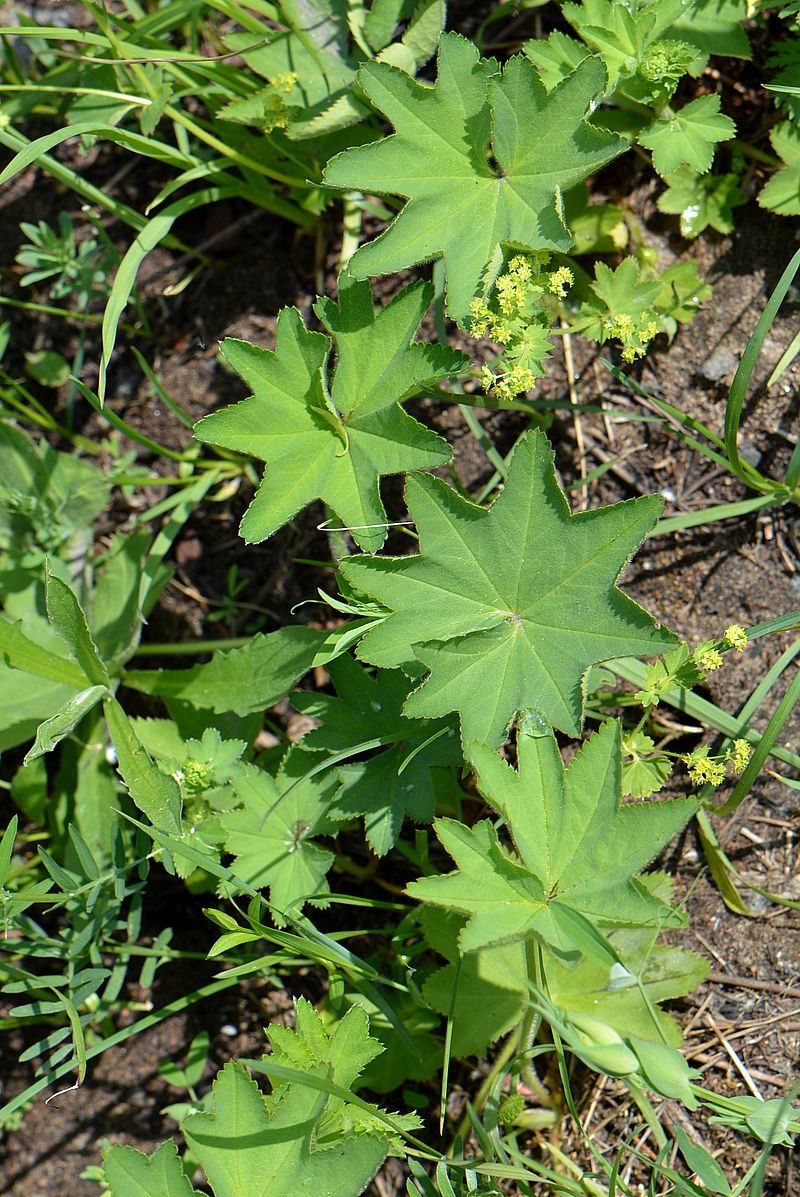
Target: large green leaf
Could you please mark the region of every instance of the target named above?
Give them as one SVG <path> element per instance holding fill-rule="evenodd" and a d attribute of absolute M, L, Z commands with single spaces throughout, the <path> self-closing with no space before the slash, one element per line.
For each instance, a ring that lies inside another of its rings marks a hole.
<path fill-rule="evenodd" d="M 681 1043 L 681 1032 L 675 1020 L 656 1005 L 684 995 L 703 982 L 708 970 L 707 962 L 697 954 L 676 947 L 656 945 L 657 928 L 612 931 L 607 940 L 623 962 L 628 974 L 583 956 L 571 962 L 544 946 L 543 963 L 547 986 L 555 1004 L 568 1012 L 595 1015 L 624 1034 L 635 1034 L 646 1039 L 662 1035 L 673 1047 Z M 457 938 L 466 920 L 452 912 L 429 906 L 421 912 L 421 923 L 428 943 L 452 962 L 432 974 L 423 985 L 424 998 L 443 1015 L 453 1017 L 453 1051 L 458 1056 L 483 1054 L 488 1046 L 520 1021 L 529 1002 L 528 964 L 524 945 L 520 942 L 489 946 L 461 955 Z"/>
<path fill-rule="evenodd" d="M 471 917 L 459 940 L 463 952 L 536 932 L 555 946 L 574 946 L 564 940 L 564 920 L 553 918 L 553 902 L 606 927 L 660 926 L 671 919 L 671 910 L 634 877 L 680 829 L 697 809 L 693 797 L 665 801 L 620 804 L 621 786 L 620 727 L 616 721 L 608 721 L 587 742 L 565 770 L 553 735 L 519 735 L 518 740 L 519 772 L 484 745 L 472 745 L 479 790 L 508 825 L 517 852 L 513 854 L 503 847 L 494 824 L 483 820 L 471 828 L 448 818 L 434 823 L 438 837 L 459 868 L 446 876 L 426 877 L 410 884 L 406 891 L 415 898 L 467 914 Z"/>
<path fill-rule="evenodd" d="M 300 690 L 291 698 L 294 706 L 323 724 L 305 735 L 302 746 L 313 749 L 344 750 L 368 737 L 385 739 L 386 749 L 366 760 L 340 767 L 342 786 L 336 797 L 333 816 L 363 815 L 367 839 L 377 855 L 384 855 L 395 844 L 406 816 L 419 823 L 433 820 L 438 785 L 444 787 L 450 774 L 440 767 L 461 762 L 456 730 L 447 720 L 425 721 L 407 719 L 401 711 L 412 684 L 401 671 L 378 671 L 374 677 L 345 655 L 328 667 L 338 696 Z"/>
<path fill-rule="evenodd" d="M 193 1188 L 183 1169 L 174 1143 L 170 1139 L 160 1145 L 150 1158 L 132 1147 L 116 1144 L 104 1154 L 103 1168 L 104 1178 L 111 1197 L 199 1197 L 198 1191 Z"/>
<path fill-rule="evenodd" d="M 323 179 L 334 187 L 403 196 L 408 202 L 386 231 L 354 254 L 349 267 L 357 277 L 393 272 L 440 256 L 444 257 L 448 312 L 461 323 L 466 321 L 472 299 L 485 291 L 502 264 L 501 247 L 568 250 L 572 240 L 560 212 L 560 195 L 619 154 L 627 145 L 619 137 L 589 126 L 584 119 L 592 103 L 605 87 L 605 71 L 599 60 L 587 57 L 568 78 L 547 93 L 532 64 L 521 55 L 510 59 L 501 75 L 494 60 L 481 59 L 477 47 L 456 33 L 446 33 L 439 42 L 437 83 L 430 88 L 385 63 L 368 63 L 359 71 L 359 86 L 395 127 L 395 134 L 377 143 L 348 150 L 330 160 Z"/>
<path fill-rule="evenodd" d="M 327 816 L 337 781 L 333 771 L 305 780 L 303 775 L 314 767 L 314 757 L 299 750 L 290 750 L 276 778 L 254 765 L 242 764 L 230 782 L 244 809 L 227 812 L 224 817 L 225 846 L 236 856 L 232 870 L 246 882 L 258 887 L 269 887 L 273 918 L 280 923 L 291 905 L 297 911 L 305 900 L 313 900 L 313 905 L 324 906 L 329 888 L 325 875 L 333 863 L 334 853 L 319 846 L 311 837 L 334 832 L 337 826 Z"/>
<path fill-rule="evenodd" d="M 420 554 L 399 558 L 350 557 L 341 567 L 348 582 L 386 606 L 392 614 L 362 638 L 358 652 L 363 659 L 386 668 L 407 664 L 414 653 L 430 670 L 430 677 L 408 699 L 404 711 L 412 717 L 437 718 L 457 709 L 461 714 L 463 740 L 500 744 L 516 712 L 539 711 L 550 724 L 577 735 L 582 721 L 584 675 L 592 664 L 619 656 L 657 654 L 678 644 L 672 633 L 657 629 L 651 617 L 614 586 L 617 576 L 661 511 L 661 499 L 647 497 L 572 515 L 555 475 L 552 449 L 544 435 L 534 430 L 517 442 L 505 487 L 488 511 L 473 505 L 441 481 L 427 476 L 409 479 L 405 497 L 420 534 Z"/>
<path fill-rule="evenodd" d="M 192 1115 L 182 1126 L 189 1148 L 203 1168 L 216 1197 L 274 1197 L 285 1194 L 312 1194 L 316 1197 L 354 1197 L 363 1191 L 388 1152 L 388 1138 L 372 1132 L 348 1135 L 325 1147 L 316 1146 L 314 1130 L 328 1099 L 326 1093 L 298 1084 L 290 1085 L 281 1101 L 270 1111 L 253 1078 L 235 1061 L 222 1068 L 213 1085 L 213 1112 Z M 320 1066 L 308 1070 L 314 1077 L 324 1078 L 327 1071 Z"/>
<path fill-rule="evenodd" d="M 434 292 L 428 284 L 416 284 L 404 290 L 384 308 L 373 307 L 369 286 L 341 274 L 339 282 L 339 304 L 321 298 L 315 308 L 332 337 L 308 331 L 296 309 L 284 309 L 278 317 L 275 352 L 240 341 L 225 340 L 221 351 L 254 392 L 251 398 L 203 418 L 194 428 L 199 440 L 252 455 L 267 463 L 264 478 L 241 523 L 240 534 L 248 541 L 263 541 L 313 500 L 320 498 L 350 527 L 357 543 L 368 552 L 379 549 L 386 537 L 386 516 L 379 494 L 380 476 L 440 465 L 451 456 L 447 443 L 413 419 L 398 405 L 434 382 L 469 368 L 468 358 L 452 349 L 412 341 Z M 331 382 L 328 360 L 335 342 L 336 365 Z"/>

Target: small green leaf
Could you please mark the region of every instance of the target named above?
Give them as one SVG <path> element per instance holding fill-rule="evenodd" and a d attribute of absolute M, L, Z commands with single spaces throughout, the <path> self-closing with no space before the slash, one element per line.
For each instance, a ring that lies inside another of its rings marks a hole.
<path fill-rule="evenodd" d="M 256 634 L 244 647 L 215 652 L 210 662 L 185 669 L 163 669 L 151 671 L 130 671 L 125 674 L 125 685 L 142 692 L 183 701 L 220 714 L 231 712 L 244 716 L 256 711 L 262 712 L 287 694 L 292 687 L 312 666 L 329 633 L 309 627 L 288 626 L 268 634 Z"/>
<path fill-rule="evenodd" d="M 4 886 L 8 873 L 12 853 L 18 825 L 18 817 L 15 813 L 12 817 L 0 841 L 0 889 Z"/>
<path fill-rule="evenodd" d="M 758 203 L 763 207 L 782 215 L 795 215 L 800 213 L 800 129 L 792 122 L 785 122 L 773 130 L 770 137 L 774 150 L 786 164 L 771 177 L 758 195 Z"/>
<path fill-rule="evenodd" d="M 230 1062 L 219 1072 L 214 1083 L 212 1112 L 191 1115 L 182 1126 L 192 1156 L 199 1161 L 217 1197 L 267 1197 L 272 1194 L 308 1193 L 320 1197 L 355 1197 L 366 1187 L 388 1152 L 388 1138 L 372 1132 L 347 1134 L 323 1147 L 314 1144 L 314 1130 L 328 1102 L 327 1094 L 309 1086 L 291 1084 L 280 1102 L 267 1105 L 254 1080 L 239 1063 Z M 326 1075 L 321 1067 L 307 1070 L 314 1075 Z"/>
<path fill-rule="evenodd" d="M 680 1126 L 674 1124 L 671 1129 L 685 1162 L 692 1171 L 711 1192 L 729 1197 L 732 1191 L 729 1183 L 719 1163 L 705 1148 L 690 1138 Z"/>
<path fill-rule="evenodd" d="M 242 765 L 230 782 L 244 809 L 227 812 L 224 818 L 225 847 L 236 857 L 231 869 L 244 881 L 258 887 L 269 887 L 273 917 L 280 923 L 289 907 L 295 914 L 306 899 L 324 907 L 329 890 L 326 875 L 334 860 L 334 853 L 319 846 L 313 836 L 334 833 L 337 825 L 329 819 L 329 808 L 337 782 L 333 772 L 310 778 L 303 777 L 314 764 L 314 757 L 295 749 L 287 755 L 276 778 L 254 765 Z"/>
<path fill-rule="evenodd" d="M 710 175 L 699 175 L 689 166 L 684 166 L 664 180 L 669 188 L 658 198 L 657 205 L 660 211 L 680 215 L 681 234 L 691 240 L 710 227 L 723 234 L 731 233 L 734 223 L 733 210 L 747 201 L 739 185 L 736 174 Z"/>
<path fill-rule="evenodd" d="M 11 668 L 24 671 L 52 682 L 79 687 L 84 687 L 89 679 L 77 663 L 59 656 L 37 644 L 26 636 L 21 629 L 21 621 L 13 622 L 0 615 L 0 655 Z"/>
<path fill-rule="evenodd" d="M 49 620 L 89 680 L 97 686 L 106 686 L 110 684 L 107 670 L 91 637 L 85 616 L 76 595 L 70 586 L 52 571 L 48 563 L 45 572 L 45 601 Z"/>
<path fill-rule="evenodd" d="M 671 117 L 657 119 L 641 132 L 638 139 L 641 144 L 652 151 L 654 168 L 663 176 L 671 175 L 686 163 L 699 173 L 708 172 L 712 163 L 716 144 L 734 138 L 737 128 L 730 118 L 720 113 L 720 96 L 713 94 L 699 97 L 683 107 Z"/>
<path fill-rule="evenodd" d="M 42 350 L 34 352 L 26 352 L 25 357 L 25 370 L 36 382 L 45 387 L 57 389 L 68 381 L 71 370 L 70 363 L 58 352 L 47 350 Z"/>
<path fill-rule="evenodd" d="M 34 744 L 25 756 L 23 764 L 27 764 L 52 750 L 63 738 L 71 733 L 82 718 L 100 702 L 109 692 L 108 686 L 100 684 L 89 687 L 79 692 L 69 699 L 59 711 L 42 722 L 37 729 Z"/>
<path fill-rule="evenodd" d="M 135 804 L 147 817 L 155 827 L 170 832 L 179 833 L 181 828 L 181 798 L 177 783 L 159 770 L 139 741 L 129 719 L 115 698 L 104 702 L 104 712 L 110 736 L 118 757 L 118 770 Z"/>

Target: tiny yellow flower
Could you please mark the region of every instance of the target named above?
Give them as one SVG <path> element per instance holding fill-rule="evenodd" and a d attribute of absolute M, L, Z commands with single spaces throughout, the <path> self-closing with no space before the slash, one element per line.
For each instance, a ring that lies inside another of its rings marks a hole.
<path fill-rule="evenodd" d="M 750 744 L 745 739 L 736 739 L 733 744 L 732 748 L 729 752 L 729 759 L 734 771 L 740 773 L 744 770 L 750 758 L 752 751 Z"/>

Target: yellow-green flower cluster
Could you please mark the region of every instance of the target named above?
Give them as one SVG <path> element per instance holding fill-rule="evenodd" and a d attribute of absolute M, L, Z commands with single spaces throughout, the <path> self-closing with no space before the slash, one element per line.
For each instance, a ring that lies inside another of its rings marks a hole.
<path fill-rule="evenodd" d="M 730 762 L 732 769 L 737 773 L 741 773 L 748 763 L 752 753 L 752 749 L 749 743 L 743 739 L 736 739 L 726 755 L 726 759 Z"/>
<path fill-rule="evenodd" d="M 721 667 L 723 663 L 723 659 L 721 654 L 715 647 L 707 645 L 701 645 L 695 650 L 694 657 L 700 667 L 707 672 L 711 672 Z"/>
<path fill-rule="evenodd" d="M 545 268 L 549 260 L 549 253 L 530 256 L 516 255 L 509 261 L 506 271 L 497 279 L 491 299 L 475 298 L 470 307 L 470 330 L 474 336 L 488 338 L 505 348 L 495 369 L 483 365 L 481 376 L 484 389 L 506 401 L 534 388 L 537 379 L 545 374 L 543 363 L 552 353 L 548 332 L 555 314 L 555 306 L 551 297 L 563 298 L 574 281 L 573 272 L 565 265 L 548 273 Z"/>
<path fill-rule="evenodd" d="M 745 739 L 736 739 L 731 747 L 721 756 L 711 756 L 708 746 L 703 746 L 690 753 L 681 755 L 680 759 L 686 764 L 691 780 L 697 785 L 709 784 L 716 787 L 724 781 L 728 768 L 735 774 L 741 773 L 749 761 L 752 751 L 750 744 Z"/>
<path fill-rule="evenodd" d="M 686 764 L 689 775 L 693 783 L 697 785 L 709 784 L 716 787 L 724 781 L 726 773 L 725 760 L 709 756 L 709 747 L 705 746 L 691 753 L 683 754 L 680 759 Z"/>
<path fill-rule="evenodd" d="M 739 652 L 743 651 L 746 647 L 748 642 L 746 630 L 741 625 L 735 624 L 731 624 L 726 629 L 723 636 L 723 642 L 725 646 L 734 648 Z"/>
<path fill-rule="evenodd" d="M 635 316 L 625 312 L 602 320 L 606 337 L 614 337 L 622 343 L 622 359 L 630 363 L 643 356 L 649 343 L 660 331 L 659 323 L 650 309 Z"/>

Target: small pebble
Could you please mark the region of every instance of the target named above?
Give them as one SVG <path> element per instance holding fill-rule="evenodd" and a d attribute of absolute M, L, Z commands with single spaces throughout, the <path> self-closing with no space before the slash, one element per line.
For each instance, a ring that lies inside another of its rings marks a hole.
<path fill-rule="evenodd" d="M 737 354 L 730 350 L 719 349 L 712 353 L 701 366 L 699 371 L 702 377 L 711 381 L 719 381 L 736 372 L 739 362 Z"/>
<path fill-rule="evenodd" d="M 239 1028 L 234 1025 L 229 1023 L 230 1024 L 224 1024 L 220 1029 L 220 1033 L 225 1036 L 232 1038 L 238 1036 L 239 1032 Z"/>

